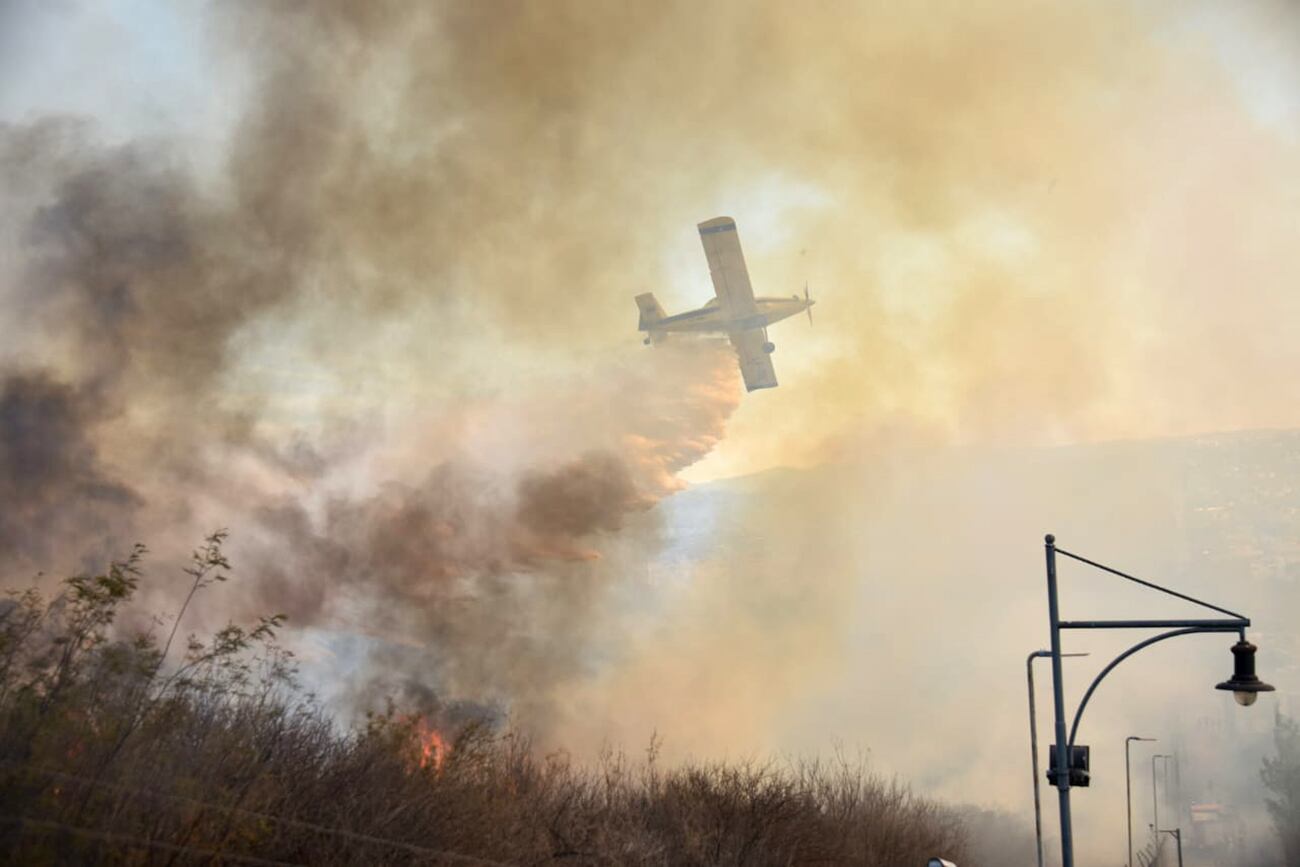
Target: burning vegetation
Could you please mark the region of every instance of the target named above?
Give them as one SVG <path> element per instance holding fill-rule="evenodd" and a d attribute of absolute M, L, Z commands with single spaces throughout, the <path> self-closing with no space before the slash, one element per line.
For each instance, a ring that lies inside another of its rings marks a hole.
<path fill-rule="evenodd" d="M 426 717 L 416 715 L 410 719 L 413 730 L 413 738 L 416 751 L 416 766 L 421 769 L 441 772 L 446 762 L 450 746 L 446 737 Z"/>
<path fill-rule="evenodd" d="M 33 590 L 10 596 L 0 614 L 0 843 L 13 863 L 153 862 L 169 858 L 323 864 L 459 862 L 485 864 L 545 863 L 674 865 L 844 863 L 883 867 L 920 862 L 934 850 L 963 856 L 963 828 L 955 814 L 849 762 L 691 764 L 661 770 L 654 743 L 641 765 L 611 752 L 593 768 L 577 767 L 559 753 L 540 759 L 526 737 L 483 722 L 465 724 L 453 736 L 427 715 L 388 709 L 343 733 L 295 686 L 294 657 L 278 645 L 279 617 L 225 627 L 209 637 L 190 635 L 174 659 L 158 629 L 119 629 L 143 580 L 142 550 L 101 574 L 73 577 L 49 600 Z M 227 568 L 218 535 L 195 554 L 189 601 L 199 606 Z"/>

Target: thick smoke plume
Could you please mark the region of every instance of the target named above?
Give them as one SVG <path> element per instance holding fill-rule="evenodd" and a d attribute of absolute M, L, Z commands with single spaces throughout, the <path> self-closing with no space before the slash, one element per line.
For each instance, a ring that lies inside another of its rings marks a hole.
<path fill-rule="evenodd" d="M 207 178 L 165 140 L 106 144 L 88 123 L 54 118 L 0 129 L 6 237 L 17 264 L 6 276 L 8 357 L 3 390 L 5 516 L 0 546 L 11 581 L 36 570 L 70 569 L 145 537 L 167 563 L 207 526 L 230 524 L 250 575 L 239 610 L 284 612 L 300 627 L 345 628 L 396 643 L 375 650 L 387 675 L 409 668 L 408 691 L 435 686 L 456 698 L 544 708 L 548 689 L 581 669 L 586 620 L 613 576 L 600 560 L 602 547 L 637 520 L 637 536 L 654 537 L 645 510 L 683 485 L 676 475 L 716 446 L 741 390 L 726 343 L 687 342 L 648 351 L 629 340 L 616 354 L 575 345 L 589 369 L 550 369 L 494 356 L 540 339 L 522 324 L 546 310 L 583 310 L 597 274 L 632 310 L 626 257 L 592 254 L 563 273 L 455 276 L 484 233 L 500 232 L 510 215 L 494 211 L 479 173 L 454 165 L 420 172 L 392 152 L 367 154 L 375 133 L 345 79 L 299 28 L 343 40 L 382 67 L 401 21 L 337 19 L 324 10 L 216 22 L 253 38 L 257 98 L 236 128 L 225 173 Z M 410 320 L 415 311 L 420 348 L 385 358 L 439 387 L 477 374 L 483 390 L 416 394 L 414 412 L 391 413 L 392 396 L 377 388 L 347 408 L 345 390 L 393 382 L 390 370 L 350 368 L 352 350 L 364 356 Z M 288 379 L 295 394 L 282 402 L 266 392 L 267 377 Z M 362 315 L 377 332 L 340 328 Z M 311 392 L 339 410 L 298 403 Z M 278 33 L 287 36 L 288 53 L 266 45 Z M 455 309 L 463 293 L 477 303 L 469 312 Z M 408 225 L 383 227 L 398 209 Z M 409 189 L 418 177 L 439 189 Z"/>
<path fill-rule="evenodd" d="M 6 175 L 28 195 L 27 211 L 11 210 L 26 265 L 12 290 L 31 330 L 29 353 L 47 363 L 13 362 L 0 401 L 8 509 L 0 540 L 11 577 L 70 552 L 69 568 L 132 537 L 163 535 L 162 550 L 176 549 L 205 515 L 229 514 L 248 537 L 249 568 L 258 577 L 243 605 L 286 613 L 297 626 L 345 626 L 421 649 L 410 676 L 468 699 L 490 697 L 506 706 L 526 700 L 579 667 L 587 600 L 600 592 L 592 577 L 598 542 L 681 486 L 676 474 L 712 450 L 740 396 L 734 360 L 726 343 L 693 340 L 601 362 L 594 371 L 525 375 L 503 395 L 469 398 L 453 411 L 512 443 L 477 452 L 473 430 L 406 433 L 406 441 L 428 446 L 398 474 L 373 486 L 329 485 L 325 455 L 297 438 L 278 443 L 257 403 L 229 390 L 235 337 L 274 305 L 293 302 L 329 260 L 309 213 L 266 213 L 257 190 L 202 196 L 184 172 L 166 165 L 166 149 L 93 147 L 78 124 L 50 123 L 38 128 L 7 130 Z M 368 448 L 353 443 L 333 456 L 341 463 Z"/>
<path fill-rule="evenodd" d="M 436 685 L 450 695 L 533 711 L 526 723 L 541 726 L 553 689 L 579 672 L 590 649 L 584 640 L 605 595 L 627 579 L 598 560 L 611 541 L 642 546 L 641 557 L 654 554 L 654 521 L 642 513 L 679 486 L 674 473 L 704 456 L 718 440 L 740 393 L 734 359 L 725 343 L 671 343 L 651 358 L 600 373 L 576 390 L 547 388 L 547 404 L 564 417 L 565 451 L 522 468 L 493 466 L 463 456 L 443 461 L 412 482 L 390 481 L 368 497 L 331 497 L 320 506 L 317 520 L 299 500 L 287 500 L 260 508 L 257 518 L 269 535 L 258 572 L 263 598 L 301 623 L 340 625 L 387 640 L 371 675 Z M 570 408 L 594 397 L 606 418 L 597 429 L 583 427 L 585 412 Z M 512 423 L 525 426 L 543 410 L 533 405 Z"/>
<path fill-rule="evenodd" d="M 832 2 L 793 14 L 787 3 L 338 3 L 214 4 L 201 21 L 203 51 L 174 70 L 199 82 L 215 124 L 125 132 L 114 103 L 95 123 L 37 114 L 0 126 L 1 484 L 9 506 L 0 522 L 5 577 L 63 570 L 142 538 L 164 563 L 213 526 L 231 527 L 244 593 L 226 614 L 284 610 L 358 703 L 393 690 L 444 708 L 459 700 L 509 711 L 568 747 L 664 732 L 684 753 L 821 745 L 827 731 L 897 748 L 898 767 L 925 785 L 1016 802 L 1025 775 L 1004 760 L 1022 736 L 1017 671 L 1040 628 L 1041 588 L 1007 577 L 1037 574 L 1039 550 L 1018 547 L 1049 529 L 1157 575 L 1183 565 L 1192 534 L 1167 532 L 1153 554 L 1150 512 L 1060 506 L 1142 486 L 1148 466 L 1106 480 L 1057 472 L 1050 493 L 1034 481 L 1040 453 L 1001 449 L 1300 425 L 1294 184 L 1300 165 L 1295 4 L 957 4 L 903 8 Z M 753 281 L 762 294 L 792 294 L 808 281 L 818 301 L 816 330 L 777 325 L 779 389 L 743 401 L 726 346 L 641 348 L 631 296 L 652 289 L 672 311 L 710 295 L 694 223 L 726 212 L 738 220 Z M 717 500 L 670 497 L 683 480 L 829 463 L 811 482 L 747 486 Z M 933 707 L 888 679 L 891 655 L 909 654 L 938 694 L 968 694 L 972 708 L 917 735 Z M 955 661 L 977 665 L 1005 692 L 961 691 Z M 954 742 L 973 752 L 1001 737 L 987 764 L 954 765 Z M 962 630 L 963 611 L 983 611 L 992 631 Z M 959 468 L 937 450 L 967 445 Z"/>

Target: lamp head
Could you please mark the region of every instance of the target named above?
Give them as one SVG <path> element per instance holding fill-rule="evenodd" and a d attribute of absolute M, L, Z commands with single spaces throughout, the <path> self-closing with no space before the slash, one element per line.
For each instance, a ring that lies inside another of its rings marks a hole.
<path fill-rule="evenodd" d="M 1234 656 L 1234 672 L 1230 679 L 1216 685 L 1216 689 L 1232 691 L 1236 702 L 1243 706 L 1249 706 L 1255 703 L 1260 692 L 1274 691 L 1275 687 L 1260 680 L 1255 674 L 1255 660 L 1256 646 L 1242 638 L 1231 649 Z"/>

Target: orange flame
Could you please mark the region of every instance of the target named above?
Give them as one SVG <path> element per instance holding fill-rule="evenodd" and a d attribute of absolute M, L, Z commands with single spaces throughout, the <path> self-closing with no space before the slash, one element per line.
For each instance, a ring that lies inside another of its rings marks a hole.
<path fill-rule="evenodd" d="M 448 755 L 450 746 L 446 738 L 424 717 L 420 717 L 415 720 L 414 735 L 418 751 L 417 758 L 418 764 L 421 769 L 431 768 L 437 772 L 441 771 Z"/>

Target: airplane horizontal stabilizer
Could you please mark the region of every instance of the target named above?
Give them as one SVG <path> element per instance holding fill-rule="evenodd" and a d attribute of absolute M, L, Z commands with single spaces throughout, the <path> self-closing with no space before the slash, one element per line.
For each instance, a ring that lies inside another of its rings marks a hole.
<path fill-rule="evenodd" d="M 658 322 L 666 317 L 665 311 L 652 293 L 646 293 L 635 296 L 635 298 L 640 314 L 638 329 L 643 331 L 649 330 Z"/>

